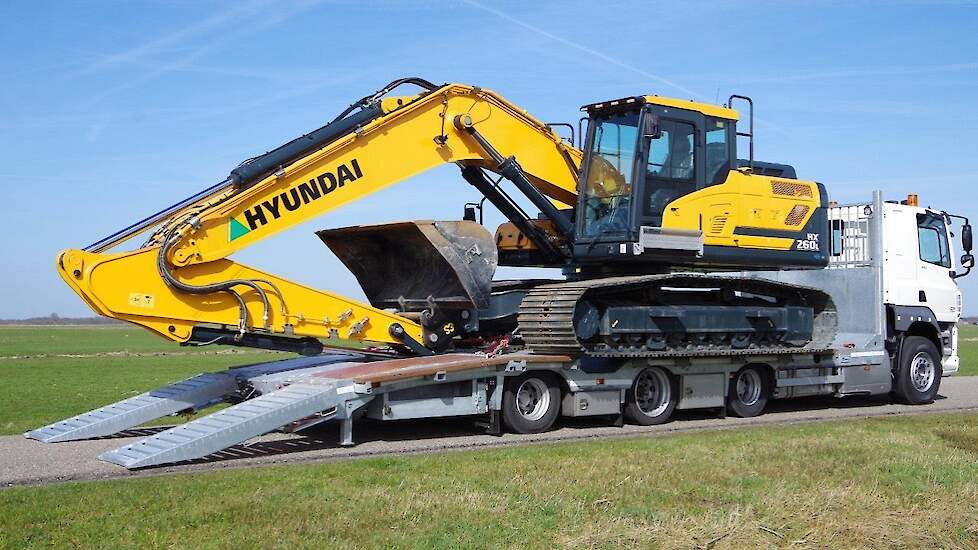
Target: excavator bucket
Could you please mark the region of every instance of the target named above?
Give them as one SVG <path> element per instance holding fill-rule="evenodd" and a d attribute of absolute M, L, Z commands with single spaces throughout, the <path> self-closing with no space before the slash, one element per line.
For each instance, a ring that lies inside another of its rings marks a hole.
<path fill-rule="evenodd" d="M 420 311 L 428 307 L 430 302 L 447 309 L 488 308 L 491 283 L 497 264 L 497 250 L 492 236 L 482 225 L 471 221 L 430 221 L 426 220 L 322 230 L 316 233 L 356 277 L 371 305 L 378 308 L 396 308 L 401 311 Z"/>

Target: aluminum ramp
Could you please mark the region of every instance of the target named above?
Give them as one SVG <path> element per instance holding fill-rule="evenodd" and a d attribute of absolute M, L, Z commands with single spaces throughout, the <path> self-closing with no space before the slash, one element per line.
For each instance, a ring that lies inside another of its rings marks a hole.
<path fill-rule="evenodd" d="M 133 469 L 202 458 L 237 444 L 286 426 L 295 421 L 316 415 L 319 422 L 336 418 L 348 419 L 351 412 L 370 400 L 372 396 L 339 395 L 337 380 L 326 378 L 313 378 L 303 382 L 299 382 L 157 434 L 137 442 L 102 454 L 99 459 Z"/>
<path fill-rule="evenodd" d="M 223 396 L 236 390 L 237 384 L 235 378 L 224 373 L 206 373 L 111 404 L 43 427 L 26 433 L 26 437 L 44 442 L 61 442 L 107 436 L 183 410 L 202 408 L 221 400 Z"/>
<path fill-rule="evenodd" d="M 297 358 L 242 366 L 215 373 L 206 373 L 147 392 L 25 433 L 25 437 L 48 443 L 71 441 L 108 436 L 187 409 L 198 410 L 219 402 L 239 388 L 239 384 L 281 373 L 306 369 L 323 370 L 328 365 L 344 365 L 351 361 L 363 360 L 363 355 L 346 353 L 335 353 L 330 355 Z"/>

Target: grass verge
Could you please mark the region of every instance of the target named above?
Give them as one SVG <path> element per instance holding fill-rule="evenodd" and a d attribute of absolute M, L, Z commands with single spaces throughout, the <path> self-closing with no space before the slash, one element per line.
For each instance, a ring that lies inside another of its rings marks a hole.
<path fill-rule="evenodd" d="M 959 325 L 959 354 L 961 362 L 958 376 L 978 376 L 978 326 L 972 325 Z"/>
<path fill-rule="evenodd" d="M 796 545 L 826 547 L 974 547 L 978 542 L 978 414 L 948 414 L 730 431 L 356 461 L 12 489 L 0 491 L 0 545 L 17 546 L 320 547 L 325 544 L 346 547 L 610 547 L 615 546 L 729 548 Z"/>

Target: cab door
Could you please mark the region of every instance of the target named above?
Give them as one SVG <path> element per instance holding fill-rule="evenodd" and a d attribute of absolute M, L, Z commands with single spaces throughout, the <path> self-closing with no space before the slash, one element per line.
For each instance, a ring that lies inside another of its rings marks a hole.
<path fill-rule="evenodd" d="M 958 287 L 950 276 L 952 264 L 947 227 L 944 218 L 939 214 L 930 211 L 916 214 L 917 226 L 918 258 L 916 274 L 918 291 L 916 298 L 920 306 L 928 307 L 936 316 L 938 321 L 955 322 L 958 316 L 957 308 L 959 293 Z"/>
<path fill-rule="evenodd" d="M 658 138 L 642 137 L 642 155 L 644 160 L 637 176 L 639 188 L 637 193 L 638 201 L 636 212 L 641 226 L 662 227 L 664 217 L 668 215 L 669 204 L 678 198 L 693 192 L 702 186 L 705 179 L 704 171 L 702 133 L 703 115 L 697 112 L 656 105 L 651 105 L 645 109 L 645 116 L 657 116 L 660 133 Z"/>

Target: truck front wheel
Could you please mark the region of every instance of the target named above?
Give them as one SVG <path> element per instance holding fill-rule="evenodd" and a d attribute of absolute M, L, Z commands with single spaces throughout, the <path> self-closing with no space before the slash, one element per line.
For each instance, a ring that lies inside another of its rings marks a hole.
<path fill-rule="evenodd" d="M 896 400 L 903 403 L 914 405 L 931 403 L 937 395 L 942 374 L 941 357 L 934 343 L 925 337 L 915 336 L 905 338 L 899 354 L 897 368 L 894 373 L 893 395 Z"/>
<path fill-rule="evenodd" d="M 550 429 L 560 412 L 561 400 L 561 393 L 552 376 L 541 373 L 528 373 L 507 380 L 503 396 L 502 411 L 502 420 L 510 431 L 522 434 L 540 433 Z"/>

